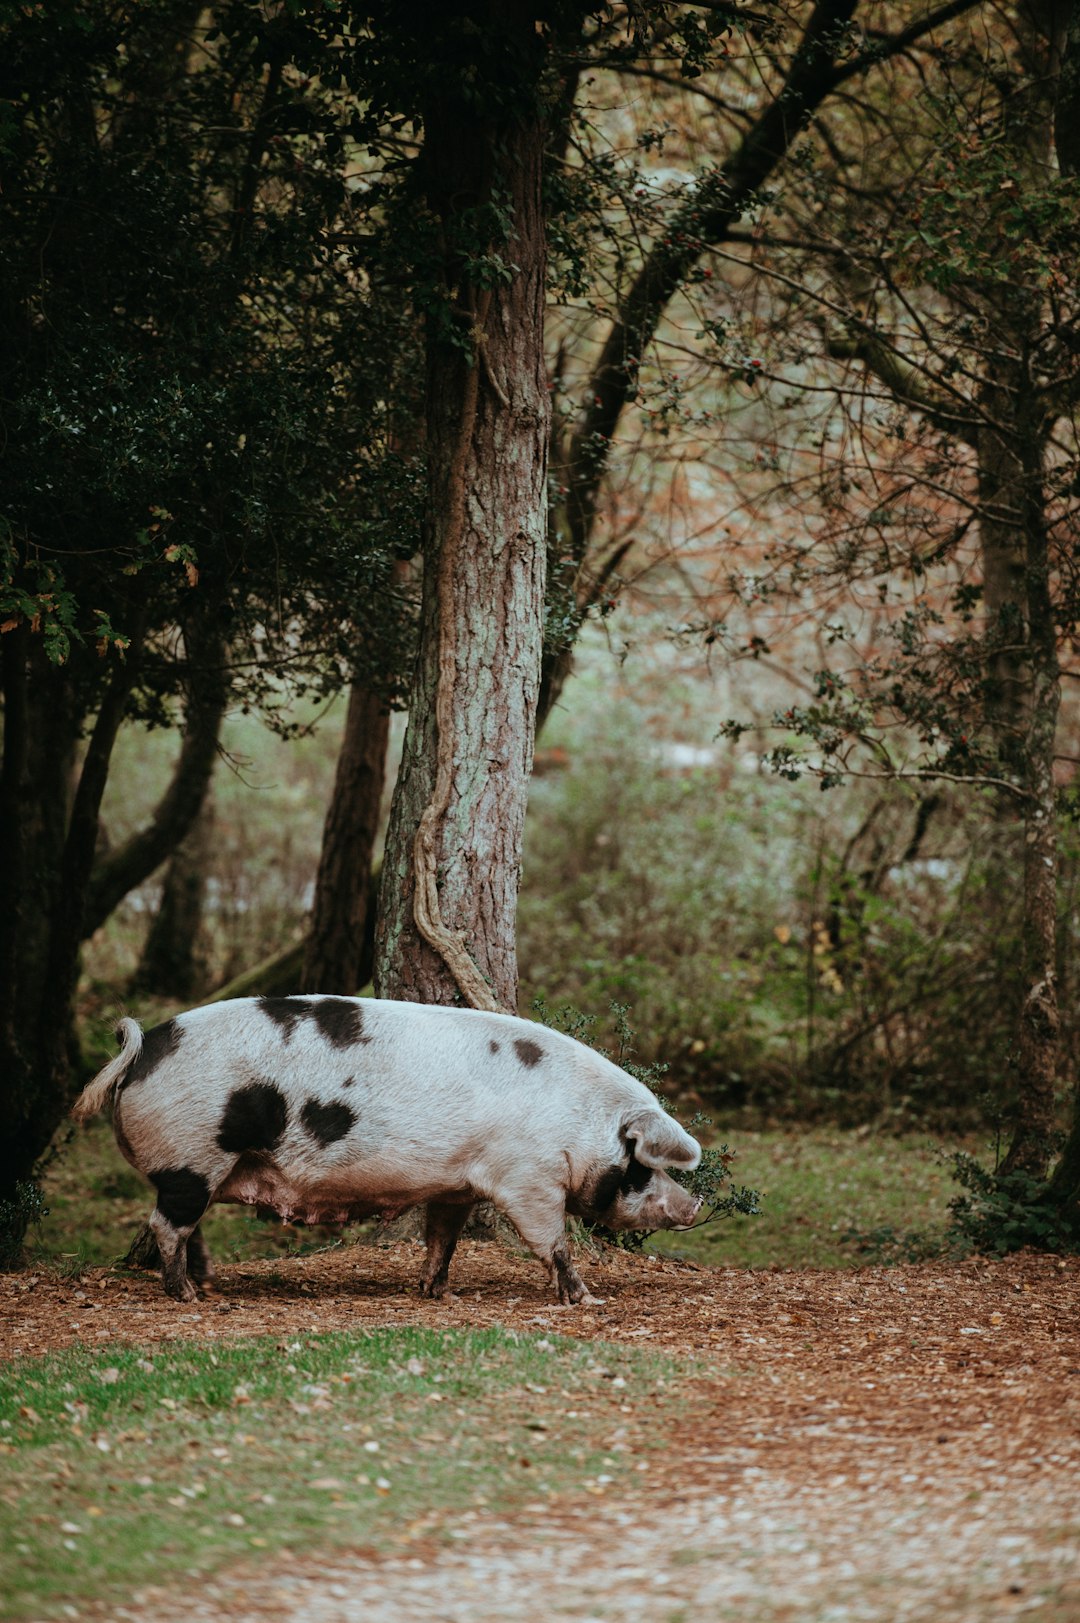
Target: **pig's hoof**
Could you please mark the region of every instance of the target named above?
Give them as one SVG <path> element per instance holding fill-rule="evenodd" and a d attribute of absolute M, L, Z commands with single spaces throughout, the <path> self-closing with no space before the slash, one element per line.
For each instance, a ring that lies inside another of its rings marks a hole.
<path fill-rule="evenodd" d="M 559 1307 L 595 1307 L 605 1305 L 607 1299 L 595 1297 L 586 1289 L 579 1293 L 560 1293 L 559 1302 Z"/>
<path fill-rule="evenodd" d="M 179 1282 L 165 1282 L 165 1293 L 172 1299 L 184 1303 L 198 1300 L 198 1292 L 191 1280 L 186 1278 Z"/>

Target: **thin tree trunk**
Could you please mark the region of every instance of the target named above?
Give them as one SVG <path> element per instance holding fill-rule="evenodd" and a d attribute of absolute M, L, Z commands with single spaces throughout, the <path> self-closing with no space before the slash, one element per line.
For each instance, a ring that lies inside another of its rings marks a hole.
<path fill-rule="evenodd" d="M 170 859 L 164 878 L 160 901 L 148 931 L 138 965 L 131 982 L 132 989 L 189 1002 L 205 986 L 206 966 L 199 949 L 207 877 L 213 845 L 214 807 L 209 791 L 195 822 Z"/>
<path fill-rule="evenodd" d="M 195 822 L 206 797 L 217 757 L 219 735 L 229 693 L 228 649 L 220 630 L 214 623 L 214 604 L 193 604 L 185 633 L 188 670 L 185 732 L 173 776 L 149 823 L 95 865 L 83 914 L 83 932 L 87 937 L 103 924 L 126 894 L 146 880 L 177 848 Z"/>
<path fill-rule="evenodd" d="M 1047 1176 L 1056 1122 L 1056 1092 L 1060 1024 L 1057 989 L 1057 812 L 1053 778 L 1054 733 L 1059 705 L 1059 685 L 1056 671 L 1047 663 L 1039 672 L 1035 717 L 1029 738 L 1030 760 L 1029 786 L 1032 797 L 1025 821 L 1023 958 L 1024 997 L 1020 1015 L 1018 1050 L 1019 1084 L 1014 1131 L 1002 1171 L 1022 1169 L 1040 1180 Z"/>
<path fill-rule="evenodd" d="M 1022 950 L 1023 994 L 1018 1041 L 1019 1079 L 1015 1126 L 1002 1171 L 1022 1170 L 1039 1179 L 1047 1178 L 1056 1122 L 1056 1093 L 1060 1025 L 1057 990 L 1057 808 L 1054 778 L 1054 757 L 1061 684 L 1044 503 L 1045 499 L 1041 440 L 1037 439 L 1037 402 L 1021 397 L 1016 402 L 1026 474 L 1024 509 L 1027 650 L 1030 675 L 1029 718 L 1024 753 L 1026 783 Z"/>
<path fill-rule="evenodd" d="M 999 303 L 1000 337 L 996 346 L 1012 353 L 989 373 L 983 395 L 984 425 L 979 450 L 987 610 L 996 608 L 998 643 L 992 667 L 992 715 L 1007 765 L 1019 776 L 1025 788 L 1021 965 L 1022 981 L 1018 1029 L 1018 1081 L 1013 1132 L 1002 1172 L 1022 1171 L 1041 1181 L 1047 1178 L 1053 1145 L 1060 1024 L 1057 993 L 1057 810 L 1053 771 L 1060 682 L 1046 507 L 1046 446 L 1050 428 L 1042 395 L 1028 373 L 1047 315 L 1038 287 L 1003 288 Z M 1020 187 L 1038 196 L 1052 180 L 1054 109 L 1064 18 L 1052 11 L 1020 13 L 1021 73 L 1003 97 L 1002 138 Z"/>
<path fill-rule="evenodd" d="M 1067 9 L 1062 43 L 1055 112 L 1055 149 L 1062 174 L 1073 179 L 1080 171 L 1080 0 L 1073 0 Z M 1080 1234 L 1080 1082 L 1073 1097 L 1073 1118 L 1070 1131 L 1051 1182 L 1052 1194 L 1064 1211 L 1074 1234 Z"/>
<path fill-rule="evenodd" d="M 359 681 L 352 684 L 331 800 L 325 821 L 310 931 L 307 940 L 302 980 L 303 989 L 352 995 L 371 977 L 372 943 L 368 926 L 371 911 L 373 852 L 378 831 L 389 738 L 390 711 L 384 698 Z"/>
<path fill-rule="evenodd" d="M 426 411 L 429 491 L 428 542 L 425 553 L 420 657 L 384 859 L 375 976 L 379 996 L 515 1008 L 517 993 L 515 922 L 525 805 L 532 757 L 542 638 L 549 406 L 543 356 L 545 246 L 540 184 L 544 128 L 533 85 L 523 88 L 520 118 L 498 113 L 512 98 L 433 98 L 425 116 L 425 164 L 430 205 L 443 230 L 446 303 L 428 322 Z M 490 2 L 481 32 L 486 49 L 506 45 L 508 73 L 540 57 L 532 8 Z M 507 241 L 468 242 L 477 220 L 496 214 L 509 224 Z M 474 281 L 469 257 L 500 258 L 505 269 Z"/>

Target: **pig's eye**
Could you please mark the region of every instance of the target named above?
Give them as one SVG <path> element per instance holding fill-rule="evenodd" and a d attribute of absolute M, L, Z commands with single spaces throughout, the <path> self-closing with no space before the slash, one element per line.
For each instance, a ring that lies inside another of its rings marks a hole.
<path fill-rule="evenodd" d="M 646 1187 L 653 1175 L 653 1170 L 636 1160 L 631 1152 L 631 1159 L 623 1175 L 620 1185 L 620 1193 L 640 1192 Z"/>

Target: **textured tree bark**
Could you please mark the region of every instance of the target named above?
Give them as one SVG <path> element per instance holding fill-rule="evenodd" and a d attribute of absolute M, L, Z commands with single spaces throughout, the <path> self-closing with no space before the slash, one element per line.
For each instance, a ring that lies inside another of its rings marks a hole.
<path fill-rule="evenodd" d="M 362 683 L 353 682 L 332 794 L 325 821 L 310 931 L 307 941 L 302 980 L 303 989 L 353 995 L 370 979 L 371 949 L 368 927 L 372 887 L 372 862 L 384 786 L 390 715 L 385 700 Z"/>
<path fill-rule="evenodd" d="M 1029 508 L 1026 528 L 1027 642 L 1030 700 L 1024 748 L 1025 788 L 1022 963 L 1023 992 L 1018 1041 L 1018 1091 L 1014 1129 L 1002 1171 L 1022 1170 L 1039 1179 L 1047 1178 L 1056 1121 L 1056 1092 L 1060 1027 L 1057 991 L 1057 805 L 1053 771 L 1056 729 L 1060 702 L 1060 674 L 1050 576 L 1049 546 L 1043 518 L 1041 466 L 1029 469 Z"/>
<path fill-rule="evenodd" d="M 1013 421 L 1017 389 L 1000 383 L 982 390 L 983 421 L 978 436 L 979 540 L 983 574 L 983 602 L 987 644 L 986 716 L 1004 776 L 1024 776 L 1024 752 L 1032 694 L 1032 680 L 1027 643 L 1026 541 L 1022 516 L 1024 478 Z M 1003 802 L 1003 811 L 1012 812 L 1012 799 Z"/>
<path fill-rule="evenodd" d="M 983 727 L 986 744 L 996 762 L 993 775 L 1025 792 L 1029 787 L 1028 750 L 1034 695 L 1027 603 L 1027 539 L 1024 527 L 1024 475 L 1017 438 L 1016 394 L 1022 383 L 1019 368 L 1002 364 L 1001 376 L 984 380 L 978 394 L 980 420 L 975 437 L 979 510 L 978 530 L 983 592 Z M 1026 988 L 1023 941 L 1025 909 L 1020 878 L 1026 867 L 1025 830 L 1029 806 L 1003 786 L 994 796 L 985 849 L 986 905 L 998 951 L 1001 998 L 1014 1013 L 1018 1046 Z M 1019 1119 L 1023 1116 L 1021 1079 L 1017 1100 Z"/>
<path fill-rule="evenodd" d="M 533 83 L 510 103 L 505 94 L 484 98 L 433 97 L 425 118 L 425 164 L 429 204 L 441 227 L 447 302 L 428 322 L 426 419 L 429 466 L 429 529 L 424 564 L 421 646 L 408 727 L 386 845 L 374 979 L 379 996 L 442 1002 L 458 1000 L 513 1009 L 517 1002 L 517 970 L 514 932 L 525 806 L 532 756 L 542 640 L 549 407 L 543 353 L 545 239 L 540 197 L 544 126 Z M 499 31 L 517 65 L 538 58 L 532 8 L 490 2 L 484 45 Z M 467 241 L 471 223 L 491 217 L 497 208 L 507 240 Z M 496 255 L 506 269 L 490 269 Z"/>
<path fill-rule="evenodd" d="M 1055 146 L 1060 167 L 1064 176 L 1075 177 L 1080 171 L 1080 2 L 1073 0 L 1068 7 L 1055 112 Z M 1070 1131 L 1051 1182 L 1051 1193 L 1065 1213 L 1074 1233 L 1080 1233 L 1080 1087 L 1073 1100 L 1073 1118 Z"/>
<path fill-rule="evenodd" d="M 980 401 L 982 420 L 979 439 L 980 530 L 989 649 L 987 716 L 1006 772 L 1025 789 L 1023 824 L 1023 898 L 1015 1117 L 1002 1172 L 1022 1171 L 1041 1181 L 1047 1177 L 1053 1145 L 1060 1024 L 1057 993 L 1057 809 L 1053 770 L 1060 687 L 1047 515 L 1046 454 L 1052 426 L 1030 364 L 1048 315 L 1037 287 L 1004 285 L 998 301 L 995 353 L 988 363 Z M 1022 13 L 1020 71 L 1003 93 L 1001 134 L 1015 178 L 1036 197 L 1052 180 L 1054 110 L 1063 18 L 1051 11 Z"/>

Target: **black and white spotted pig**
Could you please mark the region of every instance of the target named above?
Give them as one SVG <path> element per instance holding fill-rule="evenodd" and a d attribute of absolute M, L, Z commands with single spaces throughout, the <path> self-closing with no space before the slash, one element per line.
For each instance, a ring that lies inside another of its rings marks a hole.
<path fill-rule="evenodd" d="M 71 1112 L 79 1121 L 98 1113 L 112 1095 L 114 1128 L 121 1150 L 158 1190 L 150 1225 L 161 1252 L 165 1291 L 187 1301 L 214 1272 L 198 1224 L 213 1202 L 251 1203 L 304 1223 L 336 1223 L 427 1204 L 427 1253 L 419 1286 L 426 1296 L 444 1295 L 452 1252 L 474 1201 L 487 1198 L 510 1219 L 527 1245 L 544 1262 L 562 1303 L 580 1302 L 588 1293 L 572 1263 L 565 1232 L 566 1212 L 618 1229 L 677 1228 L 691 1224 L 701 1204 L 662 1171 L 665 1166 L 693 1168 L 700 1148 L 638 1080 L 575 1040 L 514 1016 L 412 1003 L 323 996 L 234 1000 L 192 1010 L 144 1033 L 132 1018 L 119 1022 L 120 1053 L 85 1089 Z"/>

